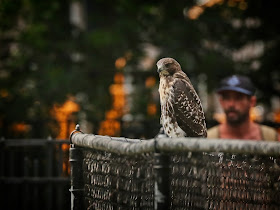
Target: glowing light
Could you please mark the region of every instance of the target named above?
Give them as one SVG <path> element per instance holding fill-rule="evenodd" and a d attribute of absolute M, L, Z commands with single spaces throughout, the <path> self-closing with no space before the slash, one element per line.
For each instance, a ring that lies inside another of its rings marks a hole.
<path fill-rule="evenodd" d="M 73 101 L 73 98 L 70 98 L 62 105 L 55 104 L 52 110 L 51 109 L 51 113 L 55 118 L 59 124 L 60 130 L 59 128 L 59 133 L 56 139 L 67 139 L 69 136 L 69 131 L 74 130 L 75 128 L 75 122 L 71 121 L 71 119 L 70 118 L 73 113 L 79 111 L 80 109 L 79 105 L 77 104 Z"/>
<path fill-rule="evenodd" d="M 114 82 L 117 83 L 121 84 L 124 83 L 124 75 L 121 73 L 116 73 L 114 77 Z"/>
<path fill-rule="evenodd" d="M 156 79 L 155 78 L 151 76 L 152 77 L 148 77 L 145 82 L 145 86 L 148 88 L 149 88 L 153 87 L 156 83 Z"/>
<path fill-rule="evenodd" d="M 220 5 L 224 3 L 224 0 L 209 0 L 207 1 L 203 1 L 203 3 L 198 5 L 196 5 L 191 8 L 186 12 L 186 16 L 190 19 L 194 20 L 198 18 L 204 11 L 207 7 L 212 7 L 217 4 L 219 4 Z M 247 2 L 244 1 L 246 0 L 228 0 L 227 3 L 228 6 L 230 7 L 234 7 L 238 6 L 238 8 L 242 10 L 246 10 L 248 6 Z"/>
<path fill-rule="evenodd" d="M 115 62 L 115 65 L 116 69 L 121 69 L 125 67 L 126 65 L 126 59 L 123 57 L 118 58 Z"/>
<path fill-rule="evenodd" d="M 264 119 L 263 118 L 264 111 L 263 107 L 259 106 L 257 106 L 250 109 L 250 119 L 251 121 L 260 122 Z"/>
<path fill-rule="evenodd" d="M 277 110 L 274 114 L 274 120 L 276 123 L 280 123 L 280 110 Z M 280 136 L 280 128 L 277 129 L 277 130 Z"/>
<path fill-rule="evenodd" d="M 125 105 L 126 101 L 126 97 L 124 87 L 124 75 L 121 73 L 116 73 L 114 77 L 114 84 L 110 85 L 109 89 L 111 96 L 112 94 L 112 99 L 113 103 L 112 104 L 113 110 L 117 110 L 118 114 L 119 114 L 118 117 L 122 116 L 123 114 L 123 109 Z"/>
<path fill-rule="evenodd" d="M 189 19 L 195 20 L 196 19 L 204 12 L 204 8 L 203 8 L 199 6 L 195 6 L 193 7 L 188 11 L 188 15 Z"/>
<path fill-rule="evenodd" d="M 25 122 L 21 122 L 19 123 L 14 123 L 12 126 L 12 130 L 16 133 L 25 133 L 29 131 L 30 130 L 30 126 L 24 123 Z"/>
<path fill-rule="evenodd" d="M 75 104 L 74 99 L 73 97 L 69 97 L 67 101 L 64 104 L 60 105 L 56 104 L 54 105 L 52 111 L 51 109 L 51 114 L 54 116 L 57 121 L 59 125 L 59 132 L 57 136 L 56 135 L 56 139 L 68 139 L 70 131 L 71 131 L 75 129 L 75 123 L 71 118 L 71 117 L 74 112 L 78 112 L 80 110 L 80 106 L 76 103 Z M 66 175 L 66 176 L 70 174 L 70 170 L 68 158 L 69 157 L 64 157 L 63 160 L 63 170 L 62 175 Z M 69 151 L 69 147 L 71 147 L 67 144 L 62 144 L 61 148 L 64 152 L 64 156 L 65 156 L 65 153 Z"/>
<path fill-rule="evenodd" d="M 98 133 L 100 135 L 119 136 L 120 134 L 121 126 L 119 120 L 125 113 L 126 96 L 124 86 L 124 81 L 125 79 L 123 74 L 119 72 L 115 74 L 114 79 L 114 83 L 109 87 L 109 91 L 112 96 L 112 108 L 108 111 L 107 111 L 105 116 L 105 120 L 100 123 L 100 127 Z"/>
<path fill-rule="evenodd" d="M 120 134 L 120 123 L 116 120 L 112 120 L 108 119 L 106 120 L 101 122 L 99 132 L 100 135 L 119 136 Z"/>
<path fill-rule="evenodd" d="M 156 115 L 157 111 L 157 107 L 156 104 L 150 103 L 152 104 L 148 104 L 147 110 L 148 114 L 149 115 L 154 116 L 152 115 Z"/>
<path fill-rule="evenodd" d="M 279 110 L 275 112 L 274 117 L 275 122 L 280 123 L 280 110 Z"/>
<path fill-rule="evenodd" d="M 207 7 L 211 7 L 215 5 L 216 4 L 221 4 L 225 1 L 221 0 L 211 0 L 207 1 L 204 5 Z"/>
<path fill-rule="evenodd" d="M 0 97 L 5 98 L 9 96 L 9 92 L 5 89 L 1 89 L 0 92 Z"/>

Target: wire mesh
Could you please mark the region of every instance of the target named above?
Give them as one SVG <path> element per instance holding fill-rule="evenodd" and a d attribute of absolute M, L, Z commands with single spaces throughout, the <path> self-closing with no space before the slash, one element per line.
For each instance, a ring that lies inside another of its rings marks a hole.
<path fill-rule="evenodd" d="M 170 167 L 171 169 L 170 175 L 171 179 L 170 185 L 171 195 L 171 209 L 278 209 L 280 205 L 279 198 L 280 183 L 279 176 L 280 171 L 279 164 L 280 158 L 270 156 L 250 155 L 223 153 L 211 153 L 189 152 L 186 154 L 179 154 L 171 155 Z"/>
<path fill-rule="evenodd" d="M 75 134 L 73 140 L 83 151 L 84 198 L 87 209 L 157 209 L 155 195 L 157 179 L 155 153 L 168 157 L 164 167 L 168 168 L 168 181 L 164 185 L 168 187 L 168 208 L 175 209 L 279 209 L 280 203 L 280 143 L 274 143 L 234 141 L 221 141 L 197 139 L 153 139 L 145 141 L 113 138 L 98 136 L 84 136 L 84 134 Z"/>
<path fill-rule="evenodd" d="M 123 155 L 119 155 L 102 151 L 97 151 L 85 150 L 84 155 L 83 168 L 85 184 L 85 200 L 87 209 L 143 209 L 153 209 L 154 178 L 153 173 L 153 162 L 152 153 L 147 153 L 128 157 Z"/>

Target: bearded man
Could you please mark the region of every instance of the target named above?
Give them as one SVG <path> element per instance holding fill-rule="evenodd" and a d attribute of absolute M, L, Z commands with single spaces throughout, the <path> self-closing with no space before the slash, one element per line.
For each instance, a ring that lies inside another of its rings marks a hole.
<path fill-rule="evenodd" d="M 250 109 L 256 105 L 255 87 L 249 78 L 244 76 L 238 75 L 233 75 L 222 80 L 218 89 L 217 90 L 219 97 L 219 101 L 224 111 L 226 120 L 222 123 L 208 130 L 208 138 L 236 139 L 258 140 L 275 141 L 280 140 L 280 136 L 275 129 L 270 127 L 253 122 L 250 118 Z"/>

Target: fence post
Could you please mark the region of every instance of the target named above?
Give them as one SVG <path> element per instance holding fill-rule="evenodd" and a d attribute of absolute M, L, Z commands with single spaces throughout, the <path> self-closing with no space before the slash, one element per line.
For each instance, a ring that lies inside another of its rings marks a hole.
<path fill-rule="evenodd" d="M 83 156 L 82 149 L 78 147 L 75 147 L 74 144 L 71 144 L 69 159 L 71 167 L 71 186 L 70 190 L 71 194 L 71 210 L 75 210 L 84 209 L 84 192 L 83 173 L 82 169 L 83 161 Z"/>
<path fill-rule="evenodd" d="M 52 177 L 53 175 L 53 148 L 54 146 L 52 142 L 53 141 L 50 137 L 49 139 L 48 137 L 46 147 L 47 156 L 46 161 L 47 159 L 46 168 L 46 177 Z M 46 185 L 46 197 L 47 195 L 46 202 L 46 208 L 47 210 L 51 210 L 53 207 L 53 201 L 52 194 L 53 196 L 52 190 L 53 192 L 53 187 L 52 183 L 50 183 Z"/>
<path fill-rule="evenodd" d="M 155 164 L 154 165 L 155 176 L 154 195 L 154 208 L 155 210 L 166 209 L 170 209 L 170 183 L 169 178 L 170 174 L 169 165 L 169 156 L 161 153 L 155 152 L 154 155 Z"/>

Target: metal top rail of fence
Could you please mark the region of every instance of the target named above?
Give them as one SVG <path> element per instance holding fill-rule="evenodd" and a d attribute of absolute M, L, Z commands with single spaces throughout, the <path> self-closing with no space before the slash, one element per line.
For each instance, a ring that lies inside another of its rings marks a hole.
<path fill-rule="evenodd" d="M 278 209 L 280 205 L 280 142 L 226 140 L 194 138 L 180 138 L 176 139 L 164 138 L 145 140 L 110 137 L 76 132 L 71 135 L 70 161 L 72 166 L 71 175 L 72 209 L 80 209 L 81 207 L 89 209 Z"/>
<path fill-rule="evenodd" d="M 237 140 L 215 139 L 191 138 L 178 138 L 174 139 L 168 138 L 162 138 L 146 140 L 134 139 L 130 139 L 122 137 L 116 137 L 104 136 L 89 134 L 76 133 L 72 138 L 72 144 L 83 147 L 116 153 L 128 155 L 132 155 L 140 153 L 161 151 L 164 152 L 181 152 L 185 151 L 208 152 L 221 152 L 229 152 L 247 154 L 252 154 L 252 153 L 261 155 L 262 154 L 267 155 L 271 154 L 276 155 L 280 155 L 280 142 L 251 141 L 253 140 Z"/>

